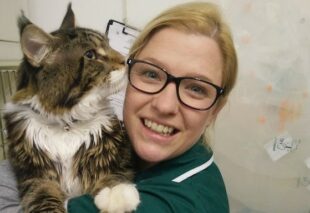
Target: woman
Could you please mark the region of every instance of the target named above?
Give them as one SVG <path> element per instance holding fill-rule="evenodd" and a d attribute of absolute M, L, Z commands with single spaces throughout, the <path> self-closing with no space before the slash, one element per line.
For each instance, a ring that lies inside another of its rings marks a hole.
<path fill-rule="evenodd" d="M 176 6 L 164 12 L 150 22 L 139 36 L 130 51 L 128 61 L 128 71 L 129 83 L 126 91 L 124 107 L 124 122 L 138 159 L 138 166 L 135 182 L 140 194 L 141 202 L 136 211 L 150 213 L 157 212 L 229 212 L 228 201 L 224 183 L 220 172 L 213 161 L 213 155 L 211 149 L 208 145 L 204 132 L 215 120 L 217 115 L 225 104 L 230 93 L 235 83 L 237 72 L 237 58 L 229 29 L 222 19 L 216 6 L 208 3 L 199 3 L 195 2 Z M 86 195 L 69 200 L 68 205 L 68 213 L 98 212 L 90 196 Z"/>
<path fill-rule="evenodd" d="M 205 131 L 215 120 L 217 115 L 225 104 L 229 94 L 235 83 L 237 71 L 237 58 L 229 29 L 220 16 L 216 6 L 208 3 L 188 3 L 170 9 L 164 12 L 148 24 L 137 39 L 129 53 L 128 68 L 129 84 L 126 91 L 124 107 L 124 122 L 135 151 L 139 159 L 139 164 L 136 182 L 141 198 L 141 203 L 135 212 L 179 212 L 229 212 L 228 202 L 224 184 L 219 170 L 213 162 L 212 150 L 206 146 L 207 142 L 203 136 Z M 69 201 L 69 212 L 96 212 L 97 210 L 89 196 L 83 196 Z"/>

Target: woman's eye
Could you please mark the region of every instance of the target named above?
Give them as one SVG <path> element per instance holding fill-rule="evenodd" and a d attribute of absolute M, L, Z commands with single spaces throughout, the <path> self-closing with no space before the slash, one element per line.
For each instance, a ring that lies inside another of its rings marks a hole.
<path fill-rule="evenodd" d="M 148 70 L 144 70 L 141 74 L 142 77 L 150 80 L 160 80 L 160 76 L 159 75 L 156 71 Z"/>
<path fill-rule="evenodd" d="M 202 88 L 198 86 L 193 86 L 190 88 L 192 92 L 199 94 L 204 94 L 205 92 L 204 88 Z"/>
<path fill-rule="evenodd" d="M 186 88 L 188 96 L 189 94 L 191 97 L 200 98 L 205 98 L 209 96 L 210 95 L 208 89 L 202 86 L 198 85 L 194 85 L 196 84 L 192 85 L 188 85 Z"/>
<path fill-rule="evenodd" d="M 85 52 L 84 56 L 88 58 L 89 59 L 96 59 L 97 58 L 97 54 L 96 54 L 95 50 L 89 50 Z"/>
<path fill-rule="evenodd" d="M 152 71 L 145 71 L 144 74 L 144 76 L 149 78 L 156 79 L 158 78 L 158 74 L 156 72 Z"/>

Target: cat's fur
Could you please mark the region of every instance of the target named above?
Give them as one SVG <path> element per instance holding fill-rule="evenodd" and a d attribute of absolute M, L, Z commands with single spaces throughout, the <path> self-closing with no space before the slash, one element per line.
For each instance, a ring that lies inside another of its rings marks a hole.
<path fill-rule="evenodd" d="M 93 195 L 98 208 L 102 211 L 117 212 L 133 211 L 139 202 L 138 193 L 131 181 L 133 177 L 131 148 L 118 120 L 110 106 L 108 96 L 118 91 L 125 82 L 124 58 L 110 47 L 105 36 L 91 29 L 75 27 L 74 14 L 69 3 L 67 12 L 59 29 L 49 34 L 33 24 L 23 15 L 19 19 L 19 25 L 22 50 L 24 54 L 24 58 L 18 70 L 18 86 L 11 102 L 7 104 L 4 114 L 9 143 L 9 159 L 14 169 L 18 182 L 19 191 L 24 212 L 65 212 L 64 201 L 70 197 L 86 193 Z M 116 196 L 120 200 L 113 200 Z"/>

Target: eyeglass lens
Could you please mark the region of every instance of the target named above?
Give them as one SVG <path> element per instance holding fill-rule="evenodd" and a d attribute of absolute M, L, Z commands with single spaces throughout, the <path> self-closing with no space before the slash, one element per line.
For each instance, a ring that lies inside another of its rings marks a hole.
<path fill-rule="evenodd" d="M 204 110 L 209 108 L 213 105 L 217 98 L 217 89 L 213 85 L 201 80 L 199 80 L 192 78 L 174 78 L 175 83 L 176 81 L 178 92 L 178 97 L 181 102 L 186 105 L 190 107 L 195 109 Z M 132 86 L 141 91 L 150 94 L 154 94 L 160 92 L 167 84 L 168 78 L 168 74 L 164 70 L 157 66 L 147 62 L 141 61 L 135 61 L 130 65 L 129 80 Z M 180 79 L 179 81 L 175 79 Z"/>

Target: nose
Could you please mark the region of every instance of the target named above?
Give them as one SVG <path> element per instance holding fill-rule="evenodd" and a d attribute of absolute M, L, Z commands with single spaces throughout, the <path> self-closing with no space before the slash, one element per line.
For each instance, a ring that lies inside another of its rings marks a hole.
<path fill-rule="evenodd" d="M 159 112 L 166 115 L 171 114 L 176 114 L 178 110 L 180 102 L 179 104 L 179 101 L 177 95 L 176 85 L 174 83 L 170 83 L 159 93 L 152 96 L 154 96 L 151 103 L 152 107 Z"/>

